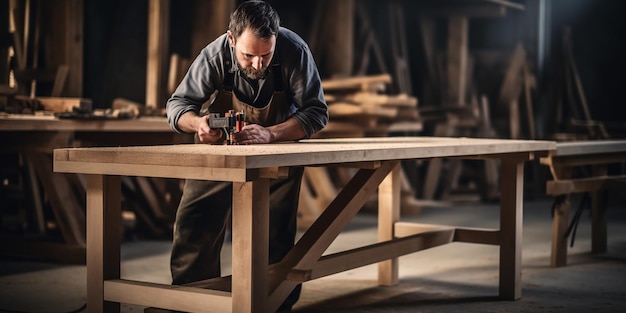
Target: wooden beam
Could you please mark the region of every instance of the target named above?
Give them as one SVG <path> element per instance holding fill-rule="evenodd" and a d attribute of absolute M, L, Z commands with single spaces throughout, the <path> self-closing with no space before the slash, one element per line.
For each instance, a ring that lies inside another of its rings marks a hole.
<path fill-rule="evenodd" d="M 255 309 L 259 311 L 274 311 L 265 309 L 267 300 L 268 290 L 269 228 L 269 179 L 260 179 L 256 181 L 241 183 L 237 182 L 233 183 L 232 228 L 232 308 L 234 312 L 251 312 Z"/>
<path fill-rule="evenodd" d="M 167 68 L 169 41 L 169 14 L 170 0 L 149 0 L 148 25 L 148 40 L 147 57 L 146 80 L 146 98 L 145 103 L 148 108 L 157 108 L 165 106 L 167 86 Z"/>
<path fill-rule="evenodd" d="M 210 290 L 193 287 L 174 285 L 167 285 L 118 279 L 104 281 L 104 288 L 105 300 L 110 301 L 140 305 L 145 306 L 153 306 L 166 309 L 177 310 L 192 312 L 213 312 L 217 313 L 226 312 L 232 312 L 232 303 L 231 294 L 227 292 Z"/>
<path fill-rule="evenodd" d="M 315 279 L 371 264 L 388 260 L 411 253 L 420 251 L 452 242 L 453 238 L 454 228 L 441 228 L 437 230 L 425 233 L 416 234 L 410 236 L 370 245 L 321 257 L 312 270 L 306 271 L 295 269 L 287 276 L 287 279 L 302 282 Z"/>
<path fill-rule="evenodd" d="M 448 25 L 447 54 L 447 75 L 446 79 L 448 88 L 447 97 L 446 101 L 448 105 L 455 106 L 463 106 L 465 103 L 465 98 L 467 83 L 468 61 L 468 18 L 461 16 L 453 16 L 449 18 Z"/>
<path fill-rule="evenodd" d="M 62 95 L 72 97 L 82 97 L 83 83 L 83 57 L 84 35 L 84 0 L 67 0 L 67 4 L 66 33 L 65 60 L 62 64 L 67 65 L 69 70 L 67 76 L 67 80 L 65 84 L 64 92 L 58 92 L 57 96 Z"/>
<path fill-rule="evenodd" d="M 235 0 L 193 0 L 194 9 L 193 22 L 193 27 L 191 35 L 191 56 L 192 58 L 199 54 L 202 49 L 209 43 L 219 36 L 225 33 L 228 28 L 229 20 L 231 12 L 235 9 Z"/>
<path fill-rule="evenodd" d="M 602 176 L 584 178 L 560 180 L 556 180 L 548 181 L 546 185 L 546 194 L 551 195 L 561 195 L 573 193 L 595 192 L 599 190 L 612 182 L 618 182 L 623 183 L 626 179 L 626 175 L 618 175 L 612 176 L 604 175 Z"/>
<path fill-rule="evenodd" d="M 378 188 L 378 242 L 384 242 L 394 239 L 394 225 L 400 218 L 400 193 L 401 189 L 400 164 L 398 164 L 393 169 L 381 183 Z M 378 285 L 389 286 L 398 284 L 399 268 L 397 257 L 388 260 L 384 258 L 378 265 Z"/>

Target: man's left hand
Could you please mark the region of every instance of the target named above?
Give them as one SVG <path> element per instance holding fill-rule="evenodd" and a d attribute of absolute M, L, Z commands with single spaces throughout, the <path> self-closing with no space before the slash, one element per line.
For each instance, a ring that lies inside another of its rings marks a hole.
<path fill-rule="evenodd" d="M 242 130 L 235 135 L 235 139 L 236 143 L 244 145 L 255 144 L 262 144 L 271 142 L 271 134 L 268 129 L 257 124 L 249 124 L 240 129 Z"/>

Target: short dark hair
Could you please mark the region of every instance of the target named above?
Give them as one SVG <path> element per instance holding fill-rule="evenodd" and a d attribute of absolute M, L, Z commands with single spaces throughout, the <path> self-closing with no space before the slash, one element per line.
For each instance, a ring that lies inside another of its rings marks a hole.
<path fill-rule="evenodd" d="M 266 1 L 253 0 L 244 2 L 231 14 L 229 25 L 229 30 L 236 40 L 243 32 L 247 28 L 251 29 L 255 37 L 263 39 L 266 39 L 276 35 L 280 25 L 280 19 L 277 13 Z"/>

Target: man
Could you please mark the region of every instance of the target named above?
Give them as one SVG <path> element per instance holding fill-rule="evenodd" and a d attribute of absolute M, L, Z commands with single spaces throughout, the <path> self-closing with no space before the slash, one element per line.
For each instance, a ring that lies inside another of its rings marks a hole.
<path fill-rule="evenodd" d="M 296 33 L 279 26 L 279 16 L 270 5 L 262 1 L 249 1 L 243 3 L 232 13 L 227 33 L 219 37 L 204 48 L 191 65 L 186 75 L 167 103 L 167 114 L 169 123 L 173 130 L 182 133 L 195 133 L 197 142 L 207 144 L 220 144 L 226 139 L 221 129 L 211 129 L 207 122 L 207 116 L 200 112 L 202 105 L 210 99 L 213 93 L 218 92 L 213 101 L 208 107 L 208 112 L 225 114 L 230 108 L 237 112 L 244 111 L 246 124 L 233 140 L 238 144 L 258 144 L 297 140 L 309 137 L 324 127 L 329 118 L 318 71 L 308 46 Z M 182 284 L 220 276 L 220 253 L 228 223 L 232 199 L 232 184 L 225 182 L 187 180 L 176 216 L 171 262 L 172 284 Z M 270 264 L 280 261 L 293 246 L 296 232 L 296 217 L 302 168 L 291 168 L 288 178 L 272 180 L 270 184 Z M 288 311 L 300 295 L 297 287 L 280 309 Z"/>

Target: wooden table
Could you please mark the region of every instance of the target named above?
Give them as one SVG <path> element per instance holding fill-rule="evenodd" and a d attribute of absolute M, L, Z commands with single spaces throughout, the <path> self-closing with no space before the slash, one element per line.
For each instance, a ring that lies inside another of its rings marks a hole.
<path fill-rule="evenodd" d="M 89 146 L 127 146 L 168 144 L 193 142 L 193 136 L 173 133 L 165 117 L 144 117 L 133 119 L 60 119 L 50 115 L 1 114 L 0 119 L 0 141 L 2 145 L 2 154 L 10 155 L 19 154 L 23 164 L 23 186 L 24 198 L 33 202 L 25 205 L 28 229 L 24 230 L 25 235 L 4 235 L 0 238 L 1 254 L 72 263 L 85 263 L 85 213 L 84 194 L 76 194 L 75 190 L 82 190 L 82 182 L 77 175 L 53 174 L 52 169 L 52 150 L 58 148 Z M 139 197 L 149 198 L 149 183 L 156 181 L 149 178 L 127 178 L 142 191 L 133 193 Z M 136 211 L 137 220 L 148 221 L 153 211 L 159 211 L 157 205 L 146 205 L 144 215 Z M 53 222 L 61 238 L 48 234 L 49 222 Z M 44 193 L 52 211 L 49 218 L 44 213 Z M 151 224 L 145 228 L 152 230 L 159 227 Z M 165 206 L 165 201 L 151 201 L 161 205 Z"/>
<path fill-rule="evenodd" d="M 603 190 L 614 187 L 623 190 L 626 185 L 626 173 L 615 173 L 608 175 L 608 165 L 626 162 L 626 140 L 621 140 L 598 140 L 563 142 L 557 143 L 557 148 L 541 159 L 542 164 L 549 166 L 553 179 L 546 183 L 546 193 L 555 197 L 553 209 L 551 259 L 551 266 L 556 267 L 565 266 L 567 262 L 567 247 L 569 216 L 569 195 L 576 193 L 591 193 L 592 229 L 592 252 L 597 253 L 605 252 L 607 248 L 607 231 L 606 208 L 604 204 Z M 586 173 L 574 173 L 585 169 Z"/>
<path fill-rule="evenodd" d="M 512 300 L 521 298 L 521 270 L 523 179 L 524 162 L 555 147 L 554 142 L 534 141 L 420 137 L 393 137 L 388 138 L 336 139 L 309 140 L 293 143 L 241 146 L 179 145 L 140 147 L 59 149 L 54 151 L 54 172 L 87 173 L 87 307 L 90 312 L 118 312 L 120 302 L 176 310 L 198 312 L 273 312 L 293 289 L 299 283 L 370 264 L 379 263 L 379 285 L 395 285 L 398 280 L 398 256 L 456 241 L 500 246 L 499 296 Z M 219 278 L 190 286 L 173 286 L 120 279 L 120 178 L 124 175 L 168 177 L 233 181 L 232 236 L 232 277 Z M 430 158 L 435 157 L 493 158 L 501 161 L 501 229 L 482 229 L 400 223 L 400 160 Z M 269 179 L 283 175 L 291 166 L 347 166 L 359 168 L 354 177 L 305 233 L 286 257 L 278 264 L 268 266 Z M 379 195 L 379 243 L 329 255 L 323 253 L 377 188 Z M 197 288 L 201 285 L 212 289 Z"/>

